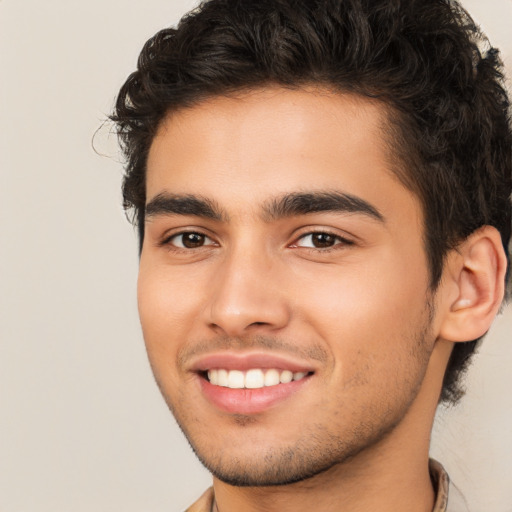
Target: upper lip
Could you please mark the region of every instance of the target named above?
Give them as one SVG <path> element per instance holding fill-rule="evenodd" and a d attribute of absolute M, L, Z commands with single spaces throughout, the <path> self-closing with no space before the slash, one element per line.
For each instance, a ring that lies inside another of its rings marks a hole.
<path fill-rule="evenodd" d="M 256 368 L 261 369 L 272 369 L 289 370 L 293 372 L 302 372 L 306 373 L 313 372 L 314 368 L 311 363 L 295 359 L 292 356 L 260 352 L 252 353 L 226 351 L 224 352 L 217 352 L 203 355 L 196 358 L 191 362 L 190 369 L 195 372 L 204 372 L 210 369 L 220 369 L 245 371 Z"/>

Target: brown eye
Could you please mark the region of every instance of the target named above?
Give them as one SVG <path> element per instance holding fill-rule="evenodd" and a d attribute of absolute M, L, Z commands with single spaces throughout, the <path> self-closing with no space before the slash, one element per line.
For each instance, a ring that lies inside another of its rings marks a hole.
<path fill-rule="evenodd" d="M 315 233 L 311 235 L 311 239 L 313 246 L 317 248 L 321 248 L 330 247 L 334 245 L 336 241 L 336 237 L 327 233 Z"/>
<path fill-rule="evenodd" d="M 187 249 L 193 249 L 202 247 L 206 245 L 212 245 L 213 241 L 208 237 L 202 233 L 192 232 L 187 232 L 183 233 L 180 233 L 170 238 L 169 243 L 178 248 Z"/>
<path fill-rule="evenodd" d="M 296 247 L 301 247 L 317 249 L 327 249 L 335 246 L 352 245 L 352 242 L 341 237 L 327 232 L 313 232 L 302 236 L 296 243 Z"/>
<path fill-rule="evenodd" d="M 204 244 L 205 240 L 205 236 L 201 234 L 197 233 L 187 233 L 182 235 L 182 242 L 185 248 L 195 248 L 200 247 Z"/>

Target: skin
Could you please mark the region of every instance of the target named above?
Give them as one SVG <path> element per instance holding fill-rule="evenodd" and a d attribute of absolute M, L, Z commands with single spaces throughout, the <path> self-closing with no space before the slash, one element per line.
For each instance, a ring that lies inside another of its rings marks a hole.
<path fill-rule="evenodd" d="M 392 171 L 395 163 L 384 139 L 386 112 L 381 104 L 355 96 L 330 93 L 319 89 L 293 90 L 269 88 L 232 97 L 213 98 L 168 116 L 152 143 L 147 166 L 147 203 L 163 193 L 206 198 L 218 208 L 221 218 L 207 218 L 192 210 L 186 214 L 157 211 L 147 216 L 138 287 L 140 317 L 150 362 L 163 395 L 198 456 L 213 474 L 217 506 L 221 512 L 267 510 L 432 511 L 434 496 L 428 472 L 428 450 L 431 427 L 452 342 L 440 338 L 446 311 L 458 296 L 451 279 L 444 280 L 434 296 L 430 291 L 428 269 L 423 242 L 423 217 L 418 199 L 397 180 Z M 314 372 L 297 392 L 257 414 L 233 414 L 219 409 L 204 396 L 193 361 L 211 352 L 235 354 L 277 354 L 308 366 Z M 273 217 L 268 214 L 268 202 L 287 194 L 327 192 L 349 194 L 370 203 L 383 219 L 363 213 L 326 211 Z M 201 234 L 197 248 L 182 247 L 184 232 Z M 315 247 L 311 232 L 329 233 L 329 246 Z"/>

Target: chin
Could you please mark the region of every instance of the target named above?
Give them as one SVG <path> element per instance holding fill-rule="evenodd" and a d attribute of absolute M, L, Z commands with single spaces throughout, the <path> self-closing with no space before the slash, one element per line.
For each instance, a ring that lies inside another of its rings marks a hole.
<path fill-rule="evenodd" d="M 400 421 L 396 421 L 391 424 L 383 425 L 376 429 L 359 428 L 349 436 L 345 436 L 323 430 L 323 432 L 303 431 L 301 437 L 288 446 L 268 446 L 257 448 L 259 444 L 246 439 L 246 446 L 255 447 L 252 451 L 242 447 L 238 449 L 231 443 L 231 450 L 227 449 L 229 441 L 220 443 L 220 448 L 214 449 L 212 445 L 199 445 L 192 441 L 185 431 L 184 432 L 195 454 L 208 471 L 217 479 L 230 485 L 238 487 L 263 487 L 288 485 L 308 480 L 326 472 L 333 471 L 365 452 L 375 447 L 391 433 Z"/>

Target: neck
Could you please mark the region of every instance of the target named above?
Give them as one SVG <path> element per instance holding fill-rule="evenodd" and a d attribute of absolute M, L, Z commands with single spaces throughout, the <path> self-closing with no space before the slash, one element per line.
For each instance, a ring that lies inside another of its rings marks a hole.
<path fill-rule="evenodd" d="M 253 488 L 237 488 L 216 480 L 214 486 L 218 512 L 234 512 L 238 510 L 249 512 L 309 512 L 313 510 L 324 512 L 365 512 L 369 510 L 378 510 L 382 512 L 431 512 L 434 504 L 434 493 L 428 467 L 428 450 L 416 450 L 413 454 L 404 447 L 401 453 L 394 452 L 393 457 L 388 457 L 381 445 L 378 456 L 372 457 L 362 454 L 308 480 L 285 486 Z"/>

